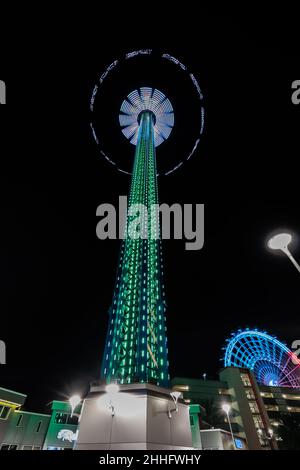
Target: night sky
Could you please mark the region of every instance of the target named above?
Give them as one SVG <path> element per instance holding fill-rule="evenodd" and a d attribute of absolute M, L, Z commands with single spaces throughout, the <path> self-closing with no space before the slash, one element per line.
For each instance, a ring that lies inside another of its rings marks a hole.
<path fill-rule="evenodd" d="M 191 27 L 185 35 L 177 24 L 170 23 L 171 33 L 140 35 L 136 32 L 127 37 L 124 29 L 118 40 L 108 26 L 109 32 L 93 23 L 84 35 L 72 21 L 43 29 L 40 24 L 35 34 L 22 36 L 4 56 L 0 79 L 6 80 L 8 104 L 0 109 L 1 197 L 0 294 L 1 338 L 7 344 L 7 365 L 0 366 L 0 385 L 28 394 L 27 409 L 44 411 L 46 403 L 53 399 L 64 399 L 76 392 L 85 393 L 90 382 L 99 376 L 109 308 L 113 292 L 120 241 L 96 239 L 96 207 L 102 203 L 116 203 L 119 195 L 128 194 L 129 177 L 118 172 L 101 157 L 90 131 L 89 101 L 94 84 L 107 65 L 126 52 L 142 48 L 152 48 L 172 54 L 188 66 L 198 79 L 205 97 L 206 125 L 203 138 L 194 156 L 176 173 L 159 179 L 160 203 L 205 203 L 205 245 L 201 251 L 185 251 L 183 241 L 165 241 L 164 255 L 170 370 L 170 375 L 199 377 L 206 371 L 208 378 L 216 378 L 225 339 L 232 331 L 246 326 L 263 328 L 276 335 L 290 346 L 292 341 L 300 338 L 299 315 L 300 306 L 299 275 L 285 256 L 269 252 L 266 248 L 267 237 L 278 229 L 288 229 L 300 238 L 299 197 L 299 129 L 300 107 L 291 103 L 291 82 L 299 78 L 299 60 L 290 26 L 290 37 L 282 32 L 281 23 L 264 20 L 256 23 L 227 16 L 200 16 L 197 28 Z M 169 141 L 157 148 L 157 158 L 180 159 L 186 156 L 186 143 L 191 137 L 196 116 L 192 104 L 189 110 L 184 98 L 189 92 L 178 78 L 157 67 L 144 85 L 154 86 L 171 95 L 178 124 Z M 109 121 L 115 108 L 110 106 L 111 96 L 120 106 L 126 91 L 130 92 L 142 83 L 146 68 L 137 72 L 133 66 L 132 72 L 124 71 L 107 83 L 103 107 Z M 128 164 L 135 150 L 119 132 L 116 114 L 116 128 L 105 126 L 104 144 Z M 291 250 L 300 262 L 300 245 L 295 237 Z"/>

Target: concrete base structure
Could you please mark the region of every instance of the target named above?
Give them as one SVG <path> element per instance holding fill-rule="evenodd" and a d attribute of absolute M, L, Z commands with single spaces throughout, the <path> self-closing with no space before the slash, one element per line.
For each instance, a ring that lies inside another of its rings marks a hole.
<path fill-rule="evenodd" d="M 119 392 L 112 394 L 106 393 L 104 385 L 92 386 L 89 394 L 84 401 L 80 418 L 78 436 L 74 450 L 180 450 L 193 449 L 189 412 L 189 406 L 179 397 L 177 404 L 177 410 L 174 402 L 170 394 L 171 390 L 163 388 L 150 384 L 142 384 L 125 384 L 119 386 Z"/>

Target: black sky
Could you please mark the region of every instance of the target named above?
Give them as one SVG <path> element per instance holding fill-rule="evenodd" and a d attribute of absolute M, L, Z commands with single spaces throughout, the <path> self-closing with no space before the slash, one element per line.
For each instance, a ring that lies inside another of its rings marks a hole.
<path fill-rule="evenodd" d="M 167 319 L 171 376 L 180 375 L 197 377 L 204 372 L 214 378 L 220 365 L 221 347 L 231 331 L 239 327 L 254 326 L 266 329 L 288 343 L 300 337 L 299 318 L 299 276 L 287 259 L 266 251 L 266 237 L 278 228 L 287 228 L 300 237 L 298 166 L 299 150 L 299 108 L 291 104 L 291 82 L 299 77 L 299 59 L 292 36 L 284 34 L 279 22 L 267 21 L 253 22 L 226 16 L 207 16 L 199 18 L 197 30 L 186 23 L 186 34 L 176 25 L 172 34 L 126 36 L 125 30 L 118 36 L 92 24 L 84 35 L 72 22 L 42 31 L 41 25 L 37 26 L 38 34 L 20 34 L 19 40 L 8 48 L 4 57 L 3 79 L 7 81 L 8 106 L 1 108 L 1 234 L 0 257 L 1 292 L 0 301 L 1 328 L 0 337 L 7 343 L 7 365 L 0 367 L 0 385 L 29 394 L 28 408 L 43 410 L 46 403 L 86 389 L 99 372 L 106 330 L 107 312 L 112 298 L 119 247 L 119 241 L 98 241 L 95 234 L 97 205 L 104 202 L 113 203 L 128 191 L 129 177 L 118 173 L 99 154 L 89 128 L 89 100 L 96 78 L 112 60 L 125 52 L 146 47 L 169 52 L 187 64 L 200 81 L 205 98 L 207 117 L 204 137 L 194 157 L 172 176 L 159 179 L 160 202 L 205 203 L 205 247 L 199 252 L 186 251 L 182 241 L 164 242 L 165 283 L 168 306 Z M 117 147 L 114 139 L 120 139 L 119 153 L 127 159 L 133 147 L 123 140 L 108 133 L 107 144 Z M 184 144 L 173 133 L 168 156 L 176 151 L 176 158 L 184 152 Z M 157 78 L 157 88 L 165 86 L 166 78 L 158 68 L 151 79 Z M 115 94 L 123 92 L 124 83 L 120 74 L 120 81 L 114 80 Z M 187 130 L 195 115 L 180 116 Z M 133 91 L 136 85 L 136 76 L 126 78 Z M 300 261 L 300 246 L 296 241 L 292 248 Z M 164 143 L 160 151 L 168 153 L 168 143 Z"/>

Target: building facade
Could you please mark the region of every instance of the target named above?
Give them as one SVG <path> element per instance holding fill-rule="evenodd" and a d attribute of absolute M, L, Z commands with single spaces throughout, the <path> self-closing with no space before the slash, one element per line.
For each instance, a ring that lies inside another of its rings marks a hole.
<path fill-rule="evenodd" d="M 68 402 L 56 401 L 56 400 L 51 403 L 51 414 L 46 434 L 44 439 L 43 450 L 72 450 L 76 441 L 77 437 L 78 418 L 80 411 L 80 406 L 75 409 L 72 415 L 70 404 Z"/>
<path fill-rule="evenodd" d="M 73 416 L 71 416 L 71 408 L 69 402 L 55 401 L 51 402 L 51 413 L 47 414 L 26 411 L 23 409 L 27 395 L 3 388 L 0 388 L 0 450 L 72 450 L 76 439 L 77 434 L 78 416 L 80 411 L 80 407 L 76 408 Z"/>
<path fill-rule="evenodd" d="M 181 391 L 187 402 L 191 405 L 200 404 L 200 415 L 199 422 L 200 432 L 210 428 L 220 428 L 229 431 L 228 419 L 222 408 L 224 403 L 230 404 L 230 419 L 234 433 L 238 438 L 245 439 L 250 450 L 268 450 L 300 448 L 299 434 L 300 430 L 300 390 L 294 388 L 267 386 L 258 385 L 253 373 L 248 369 L 233 367 L 228 367 L 220 371 L 219 380 L 206 380 L 174 377 L 171 382 L 174 390 Z"/>
<path fill-rule="evenodd" d="M 219 380 L 207 380 L 176 377 L 171 380 L 173 390 L 181 392 L 186 404 L 189 404 L 190 424 L 193 447 L 200 450 L 213 449 L 231 450 L 234 446 L 237 450 L 251 449 L 250 450 L 300 449 L 300 390 L 293 388 L 258 385 L 252 372 L 246 369 L 231 367 L 220 370 Z M 78 434 L 78 421 L 81 411 L 81 404 L 72 413 L 69 402 L 53 401 L 48 414 L 31 412 L 23 410 L 27 395 L 0 387 L 0 450 L 73 450 Z M 222 408 L 225 403 L 230 405 L 229 416 L 234 437 L 233 441 L 227 417 Z"/>

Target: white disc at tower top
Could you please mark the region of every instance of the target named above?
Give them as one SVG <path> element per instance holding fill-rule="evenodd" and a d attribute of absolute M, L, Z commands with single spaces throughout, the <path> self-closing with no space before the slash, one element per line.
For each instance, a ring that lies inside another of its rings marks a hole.
<path fill-rule="evenodd" d="M 152 111 L 155 117 L 154 132 L 154 142 L 155 148 L 168 138 L 174 125 L 174 115 L 173 108 L 168 98 L 161 92 L 159 90 L 147 87 L 143 87 L 130 93 L 121 105 L 119 119 L 120 125 L 125 136 L 133 145 L 137 145 L 137 141 L 139 125 L 138 119 L 141 112 L 147 110 Z"/>

